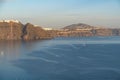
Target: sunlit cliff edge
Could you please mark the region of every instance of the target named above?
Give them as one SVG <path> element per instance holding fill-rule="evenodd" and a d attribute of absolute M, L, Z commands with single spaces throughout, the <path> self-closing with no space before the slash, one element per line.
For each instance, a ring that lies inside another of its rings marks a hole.
<path fill-rule="evenodd" d="M 21 21 L 13 20 L 1 20 L 0 23 L 0 40 L 32 40 L 45 39 L 49 39 L 53 37 L 51 36 L 50 35 L 50 34 L 39 26 L 36 26 L 30 23 L 25 24 L 25 25 L 20 22 Z"/>

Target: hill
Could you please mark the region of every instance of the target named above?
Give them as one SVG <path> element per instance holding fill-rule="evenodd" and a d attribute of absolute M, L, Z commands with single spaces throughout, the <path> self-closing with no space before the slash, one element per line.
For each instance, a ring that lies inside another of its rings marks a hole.
<path fill-rule="evenodd" d="M 120 36 L 120 29 L 116 29 L 104 27 L 100 27 L 92 26 L 87 24 L 81 23 L 77 23 L 79 24 L 74 24 L 66 26 L 67 27 L 62 28 L 62 30 L 57 33 L 58 35 L 56 36 L 61 36 L 68 37 L 75 36 L 79 37 L 84 36 L 82 37 L 89 36 Z"/>
<path fill-rule="evenodd" d="M 81 23 L 77 23 L 79 24 L 74 24 L 64 27 L 63 29 L 73 30 L 80 29 L 90 28 L 94 28 L 95 27 L 87 24 Z"/>

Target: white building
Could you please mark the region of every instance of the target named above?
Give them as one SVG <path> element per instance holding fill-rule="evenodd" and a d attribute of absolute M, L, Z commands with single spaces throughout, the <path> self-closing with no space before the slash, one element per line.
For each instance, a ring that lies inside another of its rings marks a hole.
<path fill-rule="evenodd" d="M 0 20 L 0 22 L 5 22 L 9 23 L 12 22 L 19 23 L 19 21 L 17 20 Z"/>
<path fill-rule="evenodd" d="M 51 28 L 42 28 L 45 30 L 54 30 Z"/>
<path fill-rule="evenodd" d="M 34 25 L 34 27 L 41 27 L 38 25 Z"/>

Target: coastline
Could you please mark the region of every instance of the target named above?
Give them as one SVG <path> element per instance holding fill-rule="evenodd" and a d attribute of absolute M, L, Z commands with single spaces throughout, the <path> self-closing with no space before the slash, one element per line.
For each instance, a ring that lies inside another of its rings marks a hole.
<path fill-rule="evenodd" d="M 78 24 L 70 25 L 61 29 L 57 30 L 53 30 L 48 28 L 47 29 L 46 31 L 43 27 L 32 25 L 34 24 L 29 23 L 25 24 L 25 25 L 18 21 L 8 21 L 7 19 L 7 22 L 0 22 L 0 40 L 43 40 L 52 39 L 58 37 L 85 37 L 100 36 L 120 36 L 120 29 L 105 28 L 101 27 L 95 27 L 85 24 L 80 23 Z"/>

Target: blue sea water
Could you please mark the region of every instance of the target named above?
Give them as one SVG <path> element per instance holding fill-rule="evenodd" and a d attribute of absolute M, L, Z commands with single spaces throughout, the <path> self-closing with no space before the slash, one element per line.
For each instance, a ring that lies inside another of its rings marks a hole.
<path fill-rule="evenodd" d="M 120 38 L 119 36 L 116 36 L 112 37 L 86 37 L 78 38 L 80 37 L 62 38 L 64 37 L 56 38 L 51 40 L 33 41 L 0 41 L 0 80 L 120 80 Z"/>

